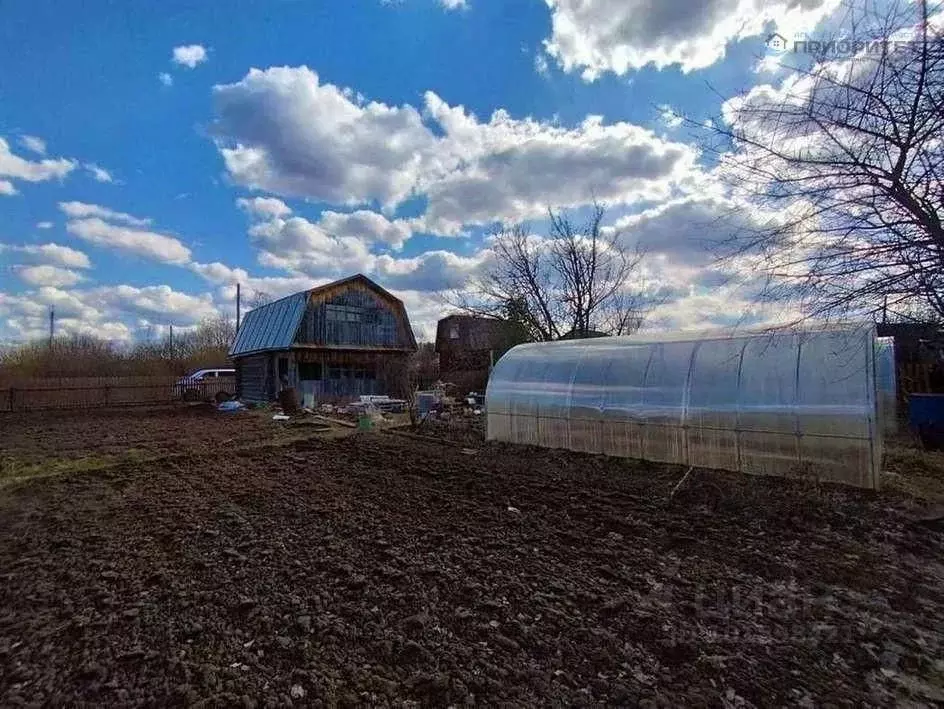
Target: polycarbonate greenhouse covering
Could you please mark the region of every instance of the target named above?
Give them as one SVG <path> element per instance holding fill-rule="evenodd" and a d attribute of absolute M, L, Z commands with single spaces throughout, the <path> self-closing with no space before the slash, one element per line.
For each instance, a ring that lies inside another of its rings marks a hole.
<path fill-rule="evenodd" d="M 864 487 L 878 488 L 883 447 L 876 386 L 877 345 L 874 327 L 856 325 L 804 331 L 695 335 L 640 335 L 518 345 L 506 353 L 495 366 L 487 387 L 487 439 L 702 467 L 776 475 L 802 475 Z"/>

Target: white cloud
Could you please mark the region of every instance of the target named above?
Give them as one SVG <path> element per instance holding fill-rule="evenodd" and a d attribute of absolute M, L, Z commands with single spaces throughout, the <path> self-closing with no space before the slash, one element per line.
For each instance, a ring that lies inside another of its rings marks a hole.
<path fill-rule="evenodd" d="M 170 73 L 164 72 L 158 73 L 158 79 L 163 86 L 168 87 L 173 86 L 173 78 Z"/>
<path fill-rule="evenodd" d="M 188 266 L 192 271 L 200 275 L 210 282 L 218 285 L 225 284 L 234 284 L 249 280 L 249 273 L 243 269 L 237 268 L 232 268 L 220 262 L 205 263 L 193 262 Z"/>
<path fill-rule="evenodd" d="M 440 299 L 430 296 L 430 293 L 404 288 L 390 288 L 391 292 L 402 300 L 408 313 L 414 334 L 419 342 L 435 342 L 437 321 L 444 315 L 444 304 Z"/>
<path fill-rule="evenodd" d="M 229 303 L 235 301 L 235 288 L 237 283 L 241 285 L 244 303 L 249 302 L 255 293 L 262 292 L 273 298 L 278 298 L 319 285 L 329 279 L 316 279 L 306 276 L 275 276 L 253 277 L 244 269 L 231 267 L 219 262 L 199 263 L 190 263 L 190 269 L 214 285 L 219 286 L 218 295 L 220 300 Z"/>
<path fill-rule="evenodd" d="M 96 245 L 121 250 L 160 262 L 183 265 L 190 261 L 191 250 L 176 238 L 155 232 L 130 226 L 108 223 L 97 217 L 83 218 L 67 222 L 67 232 Z"/>
<path fill-rule="evenodd" d="M 36 224 L 36 228 L 45 230 L 50 229 L 54 226 L 53 222 L 49 221 L 41 221 Z"/>
<path fill-rule="evenodd" d="M 59 202 L 60 209 L 70 218 L 77 219 L 96 217 L 107 220 L 121 222 L 133 226 L 146 226 L 151 223 L 151 219 L 141 219 L 125 213 L 116 211 L 103 206 L 75 201 Z"/>
<path fill-rule="evenodd" d="M 253 188 L 337 204 L 354 205 L 377 201 L 389 211 L 414 195 L 428 198 L 428 212 L 413 225 L 442 234 L 458 234 L 462 225 L 541 216 L 549 205 L 569 208 L 597 198 L 614 204 L 665 198 L 692 169 L 698 153 L 688 145 L 664 141 L 649 130 L 624 122 L 608 124 L 593 116 L 571 129 L 529 118 L 516 119 L 500 109 L 483 123 L 460 107 L 452 107 L 431 91 L 426 93 L 423 110 L 409 106 L 393 107 L 359 98 L 352 90 L 321 83 L 317 74 L 306 67 L 252 70 L 238 83 L 215 87 L 217 140 L 228 171 L 235 181 Z"/>
<path fill-rule="evenodd" d="M 257 218 L 249 231 L 251 241 L 259 250 L 259 264 L 291 273 L 285 279 L 253 278 L 243 269 L 234 269 L 219 263 L 191 264 L 191 269 L 213 283 L 231 285 L 240 282 L 246 287 L 271 292 L 285 293 L 355 272 L 370 274 L 388 286 L 428 292 L 457 287 L 467 280 L 471 271 L 481 263 L 484 252 L 470 257 L 464 257 L 445 251 L 431 251 L 411 258 L 399 258 L 371 253 L 370 244 L 388 245 L 396 249 L 410 236 L 411 230 L 406 220 L 391 221 L 379 213 L 363 210 L 351 213 L 323 211 L 317 223 L 297 216 L 285 218 L 258 210 L 258 206 L 271 207 L 247 200 L 241 205 Z"/>
<path fill-rule="evenodd" d="M 17 195 L 18 192 L 12 182 L 5 180 L 0 180 L 0 195 L 9 196 Z"/>
<path fill-rule="evenodd" d="M 51 265 L 37 265 L 35 266 L 25 266 L 17 268 L 16 272 L 20 279 L 29 284 L 37 286 L 70 287 L 85 279 L 81 274 L 69 269 Z"/>
<path fill-rule="evenodd" d="M 383 214 L 367 210 L 360 210 L 350 213 L 341 213 L 325 210 L 320 216 L 318 224 L 325 231 L 335 237 L 355 237 L 364 239 L 369 242 L 377 242 L 386 244 L 395 249 L 400 249 L 413 233 L 410 224 L 407 220 L 399 219 L 390 222 Z"/>
<path fill-rule="evenodd" d="M 89 163 L 84 166 L 96 181 L 104 183 L 111 183 L 114 181 L 113 177 L 109 171 L 93 163 Z"/>
<path fill-rule="evenodd" d="M 660 118 L 667 128 L 672 129 L 679 127 L 684 122 L 684 118 L 669 105 L 665 104 L 659 106 Z"/>
<path fill-rule="evenodd" d="M 62 178 L 75 169 L 77 163 L 73 160 L 63 158 L 32 161 L 14 155 L 5 139 L 0 138 L 0 177 L 6 177 L 23 180 L 29 182 L 38 182 Z"/>
<path fill-rule="evenodd" d="M 111 287 L 97 289 L 90 292 L 90 299 L 115 313 L 137 315 L 147 318 L 159 318 L 166 321 L 186 323 L 195 323 L 202 319 L 215 316 L 217 312 L 210 294 L 193 295 L 177 291 L 166 285 L 138 287 L 127 285 L 120 285 Z"/>
<path fill-rule="evenodd" d="M 287 271 L 297 275 L 306 275 L 320 277 L 348 275 L 352 272 L 371 271 L 375 260 L 366 243 L 360 238 L 349 236 L 336 237 L 329 234 L 320 226 L 300 217 L 291 217 L 287 219 L 280 218 L 256 224 L 250 228 L 249 234 L 254 245 L 261 250 L 259 261 L 261 265 Z"/>
<path fill-rule="evenodd" d="M 206 49 L 201 45 L 196 44 L 174 47 L 172 55 L 172 61 L 177 64 L 192 69 L 201 63 L 207 61 L 207 54 Z"/>
<path fill-rule="evenodd" d="M 462 288 L 468 281 L 470 277 L 482 264 L 487 255 L 484 251 L 472 257 L 465 257 L 446 251 L 428 251 L 414 258 L 397 259 L 386 255 L 378 257 L 375 270 L 377 276 L 385 286 L 394 289 L 406 289 L 427 293 Z"/>
<path fill-rule="evenodd" d="M 180 329 L 191 328 L 203 319 L 213 317 L 220 312 L 211 293 L 191 294 L 177 291 L 166 285 L 140 287 L 120 285 L 70 289 L 48 286 L 42 287 L 19 296 L 0 293 L 0 338 L 6 332 L 19 339 L 41 336 L 45 333 L 49 307 L 54 307 L 56 312 L 56 330 L 58 334 L 89 333 L 105 339 L 128 341 L 150 329 L 165 331 L 169 323 Z"/>
<path fill-rule="evenodd" d="M 203 319 L 215 316 L 219 311 L 211 293 L 191 294 L 177 291 L 166 285 L 139 287 L 120 284 L 87 288 L 70 288 L 47 285 L 18 295 L 0 292 L 0 340 L 24 340 L 44 336 L 47 331 L 49 307 L 54 307 L 56 314 L 56 330 L 58 334 L 89 333 L 106 339 L 128 341 L 143 328 L 172 324 L 182 328 L 191 327 Z"/>
<path fill-rule="evenodd" d="M 33 248 L 37 249 L 39 254 L 49 263 L 69 268 L 79 268 L 86 269 L 91 267 L 91 263 L 87 255 L 83 252 L 73 248 L 52 243 L 48 243 L 34 247 L 29 246 L 24 248 L 29 249 Z"/>
<path fill-rule="evenodd" d="M 262 71 L 253 68 L 240 82 L 213 87 L 218 117 L 214 128 L 227 169 L 236 181 L 253 188 L 294 196 L 302 196 L 338 204 L 359 204 L 374 199 L 391 206 L 408 198 L 424 167 L 423 160 L 436 141 L 412 106 L 392 107 L 376 102 L 366 103 L 333 85 L 320 83 L 318 75 L 306 67 L 277 67 Z"/>
<path fill-rule="evenodd" d="M 614 205 L 666 199 L 693 172 L 697 154 L 691 146 L 663 140 L 647 129 L 625 122 L 605 124 L 601 117 L 591 116 L 574 128 L 566 128 L 530 119 L 514 119 L 504 111 L 496 111 L 487 124 L 480 121 L 460 107 L 451 107 L 429 91 L 426 96 L 427 111 L 446 133 L 447 146 L 456 160 L 453 169 L 424 187 L 429 201 L 426 221 L 444 228 L 466 223 L 488 223 L 495 220 L 519 220 L 544 216 L 548 207 L 574 207 L 598 200 Z"/>
<path fill-rule="evenodd" d="M 324 210 L 316 223 L 300 217 L 287 218 L 293 211 L 279 199 L 258 197 L 253 199 L 239 198 L 236 203 L 255 221 L 249 232 L 252 242 L 261 249 L 260 260 L 264 265 L 320 276 L 326 273 L 348 269 L 368 272 L 376 262 L 370 251 L 370 244 L 382 244 L 398 250 L 413 233 L 409 220 L 390 220 L 380 213 L 364 210 L 347 213 Z"/>
<path fill-rule="evenodd" d="M 546 51 L 568 72 L 581 70 L 584 80 L 593 80 L 606 71 L 621 75 L 650 64 L 659 69 L 676 64 L 685 72 L 707 67 L 724 57 L 727 45 L 732 42 L 762 35 L 771 28 L 788 37 L 812 28 L 839 6 L 840 0 L 701 0 L 697 2 L 670 2 L 666 0 L 546 0 L 551 11 L 552 35 L 545 42 Z"/>
<path fill-rule="evenodd" d="M 55 306 L 57 314 L 57 331 L 61 334 L 70 334 L 81 330 L 90 331 L 102 321 L 102 313 L 83 304 L 81 300 L 67 292 L 55 287 L 45 286 L 34 291 L 18 295 L 0 292 L 0 339 L 8 341 L 24 341 L 44 336 L 48 331 L 48 314 L 50 306 Z"/>
<path fill-rule="evenodd" d="M 543 53 L 537 53 L 534 58 L 534 63 L 535 71 L 540 75 L 546 77 L 549 75 L 549 64 L 546 57 Z"/>
<path fill-rule="evenodd" d="M 57 316 L 56 321 L 56 336 L 89 335 L 116 343 L 127 343 L 133 339 L 133 330 L 121 322 L 98 321 L 91 325 L 85 321 L 74 318 L 62 318 Z M 21 317 L 13 316 L 7 318 L 5 327 L 3 318 L 0 318 L 0 339 L 12 342 L 27 342 L 37 340 L 44 341 L 48 334 L 48 316 Z"/>
<path fill-rule="evenodd" d="M 623 243 L 644 253 L 648 264 L 660 272 L 655 275 L 660 282 L 683 283 L 706 286 L 716 282 L 724 275 L 729 280 L 743 280 L 753 275 L 746 260 L 720 259 L 727 251 L 727 245 L 732 238 L 770 227 L 775 221 L 783 218 L 782 214 L 768 211 L 746 202 L 722 195 L 710 176 L 706 175 L 704 193 L 669 201 L 641 212 L 621 217 L 610 228 L 620 232 Z"/>
<path fill-rule="evenodd" d="M 770 54 L 758 61 L 754 68 L 755 73 L 763 73 L 774 74 L 784 69 L 782 57 L 776 54 Z"/>
<path fill-rule="evenodd" d="M 16 255 L 17 261 L 21 264 L 47 264 L 72 269 L 78 268 L 85 269 L 92 267 L 88 257 L 84 252 L 68 247 L 52 243 L 40 245 L 17 245 L 0 243 L 0 254 L 5 252 Z"/>
<path fill-rule="evenodd" d="M 20 137 L 20 142 L 23 147 L 30 151 L 42 156 L 46 155 L 47 147 L 46 142 L 42 139 L 35 136 L 25 135 Z"/>
<path fill-rule="evenodd" d="M 737 285 L 719 287 L 709 291 L 688 293 L 656 306 L 647 316 L 644 326 L 645 330 L 696 331 L 717 328 L 731 328 L 742 329 L 772 326 L 796 319 L 796 313 L 790 309 L 760 303 Z"/>
<path fill-rule="evenodd" d="M 237 205 L 251 215 L 260 218 L 274 218 L 287 216 L 293 212 L 284 202 L 276 198 L 256 197 L 254 198 L 241 198 L 237 199 Z"/>

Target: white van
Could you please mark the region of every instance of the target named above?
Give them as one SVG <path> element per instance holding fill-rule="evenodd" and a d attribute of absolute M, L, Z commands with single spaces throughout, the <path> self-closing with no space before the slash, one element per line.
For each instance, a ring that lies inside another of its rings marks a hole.
<path fill-rule="evenodd" d="M 220 400 L 231 398 L 235 391 L 235 368 L 205 368 L 194 371 L 178 380 L 175 387 L 179 396 L 186 401 L 191 401 L 215 399 Z"/>

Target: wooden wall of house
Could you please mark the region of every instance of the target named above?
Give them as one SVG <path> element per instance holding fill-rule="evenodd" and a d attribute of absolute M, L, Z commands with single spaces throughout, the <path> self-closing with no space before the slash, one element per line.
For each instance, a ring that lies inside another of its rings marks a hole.
<path fill-rule="evenodd" d="M 527 337 L 521 328 L 505 321 L 489 318 L 460 315 L 454 315 L 441 319 L 437 326 L 436 351 L 439 355 L 440 370 L 445 371 L 478 370 L 488 369 L 493 360 L 497 361 L 504 352 L 514 345 L 527 341 Z"/>
<path fill-rule="evenodd" d="M 301 344 L 312 344 L 332 346 L 412 347 L 401 307 L 358 283 L 351 283 L 337 291 L 314 295 L 306 310 L 296 341 Z"/>
<path fill-rule="evenodd" d="M 294 377 L 293 384 L 303 394 L 312 394 L 317 401 L 351 401 L 362 395 L 373 394 L 387 394 L 393 397 L 405 396 L 404 388 L 408 354 L 398 352 L 354 352 L 305 350 L 299 349 L 292 352 Z"/>
<path fill-rule="evenodd" d="M 281 387 L 279 372 L 279 360 L 285 360 L 285 371 L 289 386 L 295 387 L 300 393 L 310 393 L 319 401 L 350 401 L 367 394 L 387 394 L 394 397 L 405 396 L 406 375 L 408 352 L 352 352 L 297 349 L 290 351 L 270 352 L 238 358 L 235 363 L 238 396 L 245 401 L 270 401 L 276 398 Z"/>
<path fill-rule="evenodd" d="M 266 353 L 237 358 L 235 364 L 237 383 L 237 390 L 239 398 L 249 401 L 266 401 L 270 399 L 269 390 L 269 378 L 271 355 Z"/>

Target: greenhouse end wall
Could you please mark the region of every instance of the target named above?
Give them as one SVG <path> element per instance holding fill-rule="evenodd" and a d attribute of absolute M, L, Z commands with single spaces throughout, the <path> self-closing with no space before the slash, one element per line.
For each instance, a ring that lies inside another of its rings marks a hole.
<path fill-rule="evenodd" d="M 686 465 L 780 476 L 809 475 L 824 480 L 877 489 L 882 455 L 881 423 L 876 400 L 876 336 L 871 325 L 795 332 L 700 336 L 630 336 L 519 345 L 505 354 L 495 366 L 487 387 L 487 439 Z"/>

